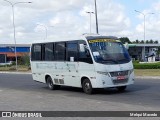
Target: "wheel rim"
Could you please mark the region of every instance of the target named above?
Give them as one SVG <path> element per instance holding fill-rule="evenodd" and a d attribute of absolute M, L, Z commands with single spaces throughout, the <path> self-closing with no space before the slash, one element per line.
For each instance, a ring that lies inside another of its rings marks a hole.
<path fill-rule="evenodd" d="M 51 80 L 49 78 L 48 83 L 49 88 L 52 88 L 53 86 L 53 84 Z"/>
<path fill-rule="evenodd" d="M 87 81 L 84 86 L 86 92 L 89 92 L 90 90 L 90 85 Z"/>

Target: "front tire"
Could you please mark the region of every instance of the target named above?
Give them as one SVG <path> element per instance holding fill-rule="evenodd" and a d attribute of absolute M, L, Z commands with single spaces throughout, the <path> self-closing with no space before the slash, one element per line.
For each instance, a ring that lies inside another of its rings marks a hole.
<path fill-rule="evenodd" d="M 82 84 L 83 91 L 87 94 L 92 94 L 93 93 L 93 89 L 91 83 L 89 79 L 85 79 Z"/>

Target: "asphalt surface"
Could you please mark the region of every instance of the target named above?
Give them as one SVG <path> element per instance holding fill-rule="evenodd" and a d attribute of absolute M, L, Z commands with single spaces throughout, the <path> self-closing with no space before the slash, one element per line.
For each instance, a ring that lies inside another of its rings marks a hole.
<path fill-rule="evenodd" d="M 18 74 L 0 73 L 0 111 L 96 111 L 134 111 L 160 111 L 160 79 L 142 78 L 137 78 L 135 84 L 128 87 L 125 92 L 119 92 L 115 89 L 107 89 L 103 90 L 103 89 L 98 90 L 92 95 L 88 95 L 83 93 L 82 89 L 78 88 L 68 87 L 63 87 L 59 90 L 49 90 L 45 84 L 39 83 L 32 80 L 32 76 L 29 74 Z"/>

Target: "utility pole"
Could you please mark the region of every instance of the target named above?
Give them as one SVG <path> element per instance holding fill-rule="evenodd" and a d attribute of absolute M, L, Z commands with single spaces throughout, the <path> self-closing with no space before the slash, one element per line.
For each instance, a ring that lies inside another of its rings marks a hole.
<path fill-rule="evenodd" d="M 16 67 L 17 72 L 18 70 L 18 66 L 17 53 L 17 47 L 16 36 L 15 23 L 15 17 L 14 6 L 18 4 L 29 3 L 33 3 L 31 2 L 19 2 L 13 3 L 7 0 L 3 0 L 9 3 L 12 7 L 12 16 L 13 22 L 12 20 L 13 24 L 13 29 L 14 37 L 15 47 L 15 51 L 14 49 L 15 53 L 15 57 Z"/>
<path fill-rule="evenodd" d="M 91 27 L 92 29 L 92 15 L 90 15 L 95 13 L 93 12 L 85 12 L 88 13 L 90 16 L 90 35 L 92 30 Z"/>
<path fill-rule="evenodd" d="M 144 16 L 144 27 L 143 25 L 144 29 L 144 54 L 143 59 L 145 62 L 146 49 L 145 45 L 146 43 L 146 15 L 151 14 L 155 14 L 153 13 L 146 13 L 146 14 L 142 12 L 136 10 L 134 11 Z"/>
<path fill-rule="evenodd" d="M 98 35 L 99 33 L 98 24 L 97 11 L 97 5 L 96 0 L 95 1 L 95 12 L 96 24 L 96 31 Z"/>

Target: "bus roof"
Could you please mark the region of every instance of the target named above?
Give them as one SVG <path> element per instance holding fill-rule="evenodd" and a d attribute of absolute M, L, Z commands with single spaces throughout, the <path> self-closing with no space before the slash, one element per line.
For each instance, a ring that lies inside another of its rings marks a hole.
<path fill-rule="evenodd" d="M 76 37 L 79 39 L 73 39 L 75 38 L 71 39 L 65 39 L 57 40 L 42 42 L 35 42 L 31 44 L 45 43 L 57 42 L 61 42 L 65 41 L 63 42 L 67 41 L 71 41 L 82 40 L 87 40 L 85 39 L 89 40 L 100 39 L 111 39 L 118 40 L 118 38 L 114 36 L 106 36 L 94 34 L 85 34 L 81 36 L 78 37 L 80 38 Z"/>
<path fill-rule="evenodd" d="M 114 36 L 106 36 L 97 35 L 93 36 L 86 36 L 87 41 L 88 40 L 101 39 L 111 39 L 118 40 L 118 38 Z"/>

